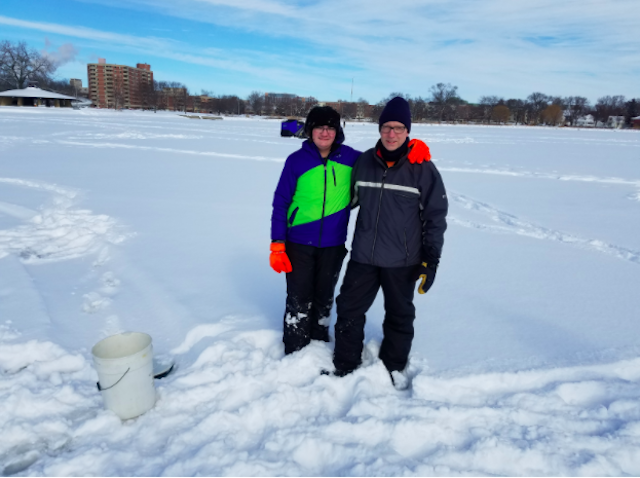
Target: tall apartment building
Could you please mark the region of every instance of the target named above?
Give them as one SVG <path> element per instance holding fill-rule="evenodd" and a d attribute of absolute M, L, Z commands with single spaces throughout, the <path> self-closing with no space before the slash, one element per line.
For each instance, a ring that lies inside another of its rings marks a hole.
<path fill-rule="evenodd" d="M 135 68 L 123 65 L 107 64 L 105 59 L 99 59 L 99 63 L 92 63 L 88 64 L 89 97 L 96 106 L 107 108 L 113 107 L 140 108 L 144 106 L 143 96 L 146 87 L 153 84 L 153 73 L 148 64 L 138 63 Z"/>

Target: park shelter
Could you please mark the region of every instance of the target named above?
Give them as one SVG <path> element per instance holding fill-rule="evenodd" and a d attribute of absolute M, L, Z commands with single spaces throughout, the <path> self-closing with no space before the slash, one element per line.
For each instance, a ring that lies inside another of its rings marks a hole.
<path fill-rule="evenodd" d="M 22 89 L 15 89 L 0 92 L 0 106 L 37 106 L 60 107 L 72 107 L 72 101 L 76 98 L 45 90 L 32 86 Z"/>

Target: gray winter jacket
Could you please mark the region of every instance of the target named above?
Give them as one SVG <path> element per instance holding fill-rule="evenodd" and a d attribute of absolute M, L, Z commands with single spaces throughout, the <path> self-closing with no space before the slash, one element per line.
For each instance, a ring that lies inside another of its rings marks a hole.
<path fill-rule="evenodd" d="M 431 161 L 420 164 L 411 164 L 405 155 L 390 168 L 377 154 L 375 147 L 361 154 L 356 163 L 352 175 L 352 207 L 360 206 L 351 253 L 351 259 L 357 262 L 383 267 L 398 267 L 414 265 L 424 261 L 425 252 L 431 250 L 430 254 L 440 257 L 444 240 L 443 236 L 447 226 L 446 221 L 448 202 L 442 179 L 435 165 Z"/>

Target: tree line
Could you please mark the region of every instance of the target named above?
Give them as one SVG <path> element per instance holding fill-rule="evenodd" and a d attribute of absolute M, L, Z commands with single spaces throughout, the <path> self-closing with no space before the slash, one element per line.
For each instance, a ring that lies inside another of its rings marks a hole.
<path fill-rule="evenodd" d="M 399 95 L 409 102 L 414 121 L 426 121 L 501 124 L 510 123 L 536 125 L 544 124 L 553 126 L 563 124 L 575 125 L 579 118 L 589 114 L 593 116 L 596 123 L 606 124 L 610 117 L 624 117 L 625 125 L 631 125 L 631 119 L 640 115 L 640 99 L 627 99 L 621 95 L 599 97 L 595 104 L 591 104 L 587 98 L 580 96 L 556 96 L 535 92 L 523 99 L 501 97 L 496 95 L 481 96 L 476 104 L 460 98 L 458 87 L 449 83 L 438 83 L 430 87 L 428 95 L 414 97 L 397 91 L 373 105 L 363 98 L 355 102 L 339 100 L 331 103 L 345 119 L 368 118 L 376 121 L 388 100 Z M 169 109 L 179 111 L 207 112 L 221 114 L 246 114 L 304 117 L 312 107 L 318 104 L 318 99 L 311 97 L 305 98 L 294 95 L 269 96 L 259 91 L 253 91 L 245 99 L 235 95 L 214 95 L 211 91 L 201 90 L 200 94 L 192 93 L 186 85 L 173 81 L 154 81 L 138 88 L 140 107 L 157 110 Z M 39 87 L 77 97 L 79 92 L 68 80 L 57 80 L 53 77 L 58 66 L 50 58 L 27 46 L 25 42 L 1 41 L 0 46 L 0 90 L 23 88 L 28 81 L 38 81 Z M 124 107 L 125 95 L 123 88 L 116 77 L 114 84 L 114 108 Z"/>
<path fill-rule="evenodd" d="M 477 103 L 470 103 L 462 99 L 457 93 L 458 87 L 450 84 L 438 83 L 430 88 L 430 94 L 427 98 L 415 97 L 398 92 L 391 94 L 374 105 L 372 117 L 377 119 L 388 100 L 396 96 L 401 96 L 409 102 L 413 117 L 418 121 L 455 122 L 497 124 L 511 123 L 533 125 L 549 125 L 554 126 L 563 124 L 576 125 L 579 118 L 591 114 L 596 122 L 606 124 L 610 116 L 624 117 L 625 124 L 631 125 L 631 119 L 640 115 L 640 99 L 632 99 L 628 101 L 621 95 L 600 97 L 593 106 L 586 97 L 578 96 L 555 96 L 537 92 L 532 93 L 524 99 L 512 98 L 508 99 L 494 95 L 487 95 L 480 97 Z"/>
<path fill-rule="evenodd" d="M 590 114 L 594 117 L 594 122 L 607 123 L 610 116 L 623 117 L 626 125 L 631 125 L 631 119 L 640 115 L 640 99 L 627 100 L 621 95 L 600 97 L 593 106 L 586 97 L 578 96 L 556 96 L 535 92 L 522 99 L 500 97 L 495 95 L 487 95 L 480 97 L 477 103 L 471 103 L 462 99 L 458 94 L 458 87 L 450 84 L 438 83 L 431 87 L 427 97 L 416 97 L 400 92 L 394 92 L 372 105 L 362 97 L 356 103 L 341 100 L 331 103 L 345 119 L 368 118 L 377 121 L 384 107 L 389 100 L 397 96 L 405 98 L 409 103 L 414 121 L 501 124 L 511 123 L 533 125 L 549 125 L 554 126 L 563 124 L 576 125 L 578 119 Z M 306 103 L 300 98 L 283 99 L 271 107 L 266 102 L 269 98 L 254 90 L 247 99 L 254 114 L 303 116 L 318 102 L 313 97 Z"/>

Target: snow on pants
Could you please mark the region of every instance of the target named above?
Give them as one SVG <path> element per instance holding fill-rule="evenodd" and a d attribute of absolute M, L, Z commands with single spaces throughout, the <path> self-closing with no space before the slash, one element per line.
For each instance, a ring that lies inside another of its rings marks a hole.
<path fill-rule="evenodd" d="M 286 242 L 286 251 L 292 266 L 292 272 L 286 274 L 287 286 L 287 296 L 283 330 L 283 339 L 286 355 L 297 351 L 309 344 L 311 339 L 329 342 L 328 333 L 331 309 L 333 304 L 335 288 L 347 250 L 344 245 L 323 248 Z"/>
<path fill-rule="evenodd" d="M 348 371 L 356 369 L 361 363 L 364 337 L 365 315 L 373 303 L 381 286 L 383 292 L 385 312 L 383 327 L 383 339 L 378 356 L 389 371 L 402 370 L 406 367 L 414 335 L 415 308 L 413 300 L 416 283 L 415 275 L 417 271 L 418 265 L 394 268 L 385 268 L 359 263 L 350 259 L 339 296 L 336 300 L 338 317 L 335 328 L 335 338 L 334 365 L 337 370 Z"/>

